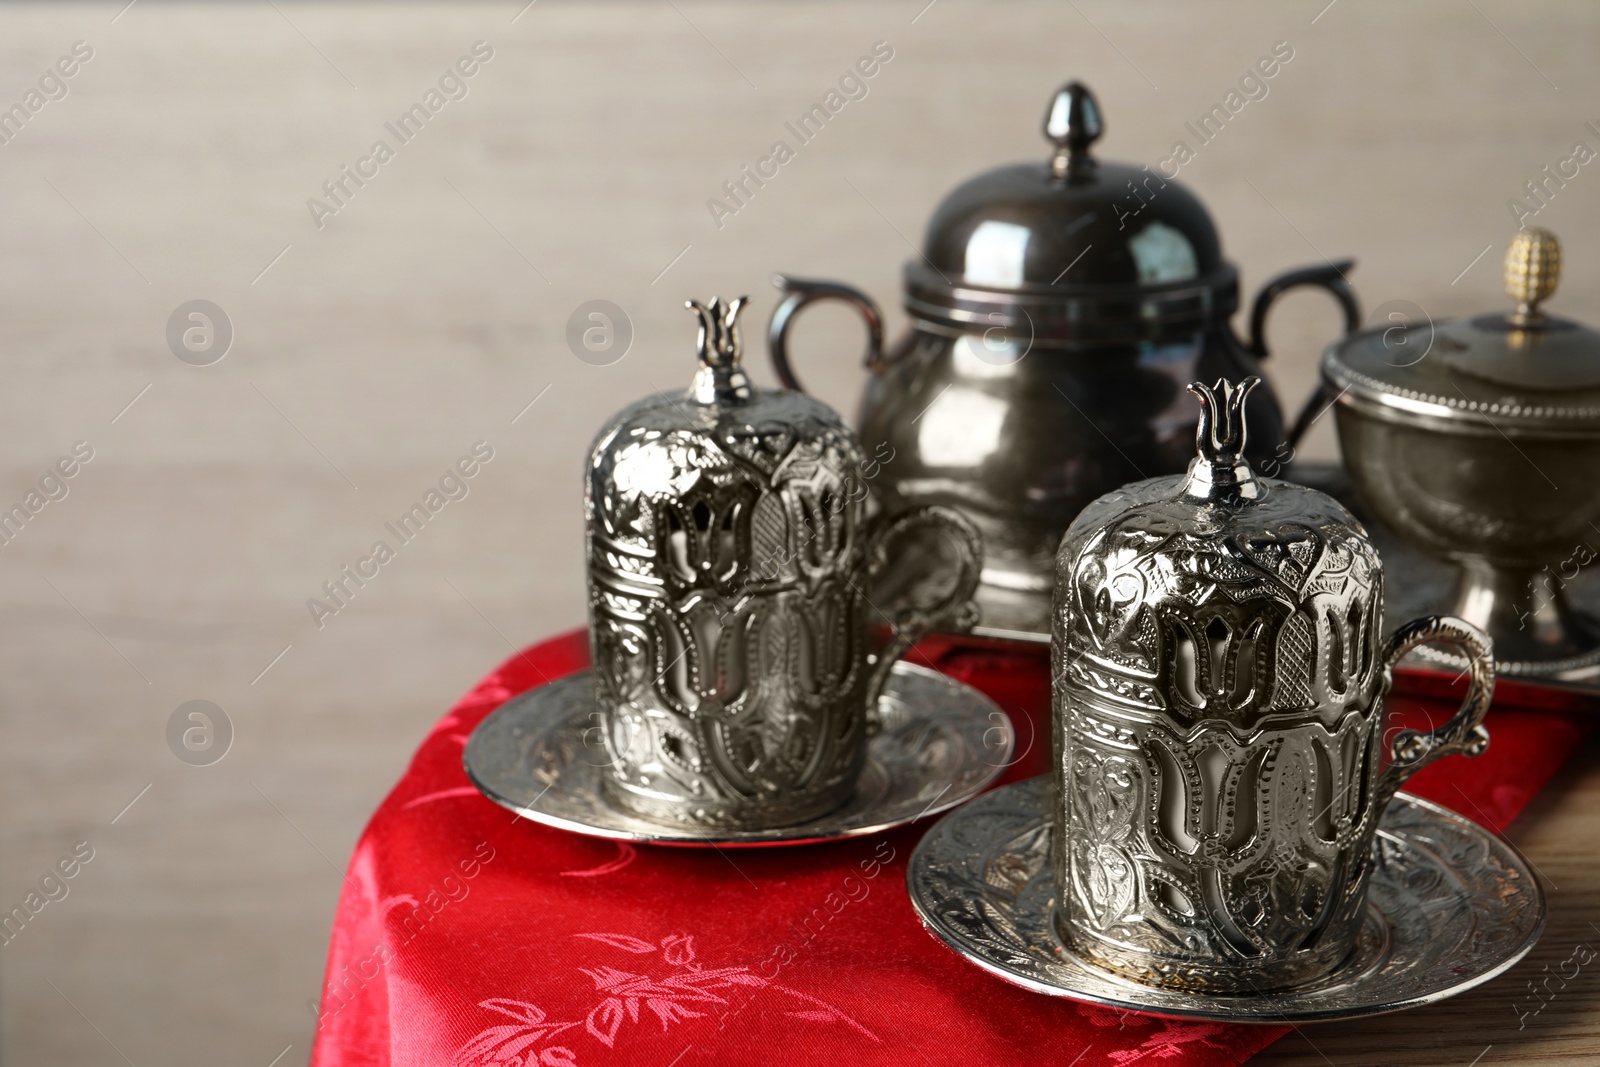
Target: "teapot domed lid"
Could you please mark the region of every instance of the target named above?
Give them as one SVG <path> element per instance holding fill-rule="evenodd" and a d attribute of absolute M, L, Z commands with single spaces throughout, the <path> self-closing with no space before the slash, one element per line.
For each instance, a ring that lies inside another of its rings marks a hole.
<path fill-rule="evenodd" d="M 935 210 L 927 228 L 922 259 L 907 264 L 907 307 L 912 313 L 962 324 L 1044 326 L 1046 333 L 1069 318 L 1077 323 L 1072 335 L 1098 341 L 1142 320 L 1172 322 L 1227 316 L 1237 305 L 1237 273 L 1223 258 L 1217 231 L 1205 206 L 1182 184 L 1149 167 L 1099 160 L 1090 151 L 1105 129 L 1100 106 L 1088 88 L 1075 80 L 1058 90 L 1047 113 L 1043 131 L 1055 150 L 1048 159 L 1005 166 L 977 175 L 952 191 Z"/>
<path fill-rule="evenodd" d="M 1323 376 L 1341 403 L 1355 405 L 1382 418 L 1481 427 L 1488 423 L 1501 432 L 1600 433 L 1600 332 L 1577 322 L 1548 314 L 1540 305 L 1557 291 L 1562 250 L 1553 232 L 1532 227 L 1513 236 L 1505 257 L 1505 287 L 1516 308 L 1436 325 L 1427 321 L 1380 326 L 1352 335 L 1330 346 L 1323 358 Z"/>

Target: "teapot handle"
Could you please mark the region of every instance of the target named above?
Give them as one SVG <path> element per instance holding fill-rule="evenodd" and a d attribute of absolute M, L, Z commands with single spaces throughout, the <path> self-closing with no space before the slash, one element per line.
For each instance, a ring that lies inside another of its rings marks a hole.
<path fill-rule="evenodd" d="M 786 294 L 773 313 L 768 330 L 770 358 L 777 376 L 785 388 L 800 392 L 805 392 L 791 366 L 787 346 L 787 335 L 796 314 L 809 303 L 825 300 L 839 300 L 850 304 L 861 316 L 867 328 L 868 342 L 863 363 L 870 373 L 878 370 L 883 361 L 883 336 L 882 315 L 876 303 L 863 292 L 842 283 L 794 278 L 776 273 L 771 281 Z"/>
<path fill-rule="evenodd" d="M 1343 310 L 1346 334 L 1360 329 L 1361 317 L 1359 302 L 1346 276 L 1356 263 L 1352 258 L 1283 272 L 1270 279 L 1257 294 L 1252 306 L 1249 349 L 1259 359 L 1265 359 L 1269 354 L 1265 341 L 1264 327 L 1268 312 L 1276 300 L 1291 289 L 1307 286 L 1323 288 L 1333 296 Z"/>
<path fill-rule="evenodd" d="M 1345 274 L 1355 266 L 1352 258 L 1324 264 L 1287 271 L 1269 280 L 1258 293 L 1252 305 L 1249 350 L 1259 359 L 1265 359 L 1269 354 L 1265 340 L 1265 321 L 1272 304 L 1286 292 L 1297 287 L 1314 286 L 1327 290 L 1343 309 L 1345 333 L 1352 333 L 1361 327 L 1361 313 L 1358 299 L 1349 284 Z M 1310 426 L 1326 409 L 1324 393 L 1320 382 L 1300 410 L 1286 437 L 1291 456 L 1300 439 Z"/>

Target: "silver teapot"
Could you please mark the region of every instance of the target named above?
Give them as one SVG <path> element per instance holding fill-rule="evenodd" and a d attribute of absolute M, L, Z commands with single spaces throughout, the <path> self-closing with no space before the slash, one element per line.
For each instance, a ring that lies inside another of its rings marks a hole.
<path fill-rule="evenodd" d="M 890 512 L 926 503 L 954 506 L 979 525 L 987 558 L 979 594 L 982 629 L 1040 636 L 1047 633 L 1054 552 L 1067 525 L 1089 501 L 1130 481 L 1184 470 L 1199 411 L 1183 385 L 1193 379 L 1239 378 L 1259 372 L 1266 314 L 1278 296 L 1297 286 L 1320 286 L 1339 300 L 1348 330 L 1359 326 L 1360 312 L 1346 278 L 1349 260 L 1289 272 L 1270 280 L 1254 300 L 1249 342 L 1239 340 L 1228 323 L 1239 304 L 1238 271 L 1224 259 L 1215 226 L 1202 203 L 1180 183 L 1150 168 L 1097 160 L 1089 151 L 1104 129 L 1099 106 L 1088 89 L 1074 81 L 1056 93 L 1043 128 L 1055 151 L 1045 160 L 1007 166 L 978 175 L 948 194 L 930 220 L 922 253 L 905 266 L 904 306 L 912 320 L 911 332 L 885 351 L 880 311 L 870 297 L 843 284 L 779 277 L 785 296 L 770 321 L 771 356 L 779 379 L 792 390 L 801 388 L 788 356 L 788 336 L 799 310 L 818 300 L 842 300 L 860 311 L 869 333 L 865 363 L 869 374 L 857 428 L 869 448 L 886 441 L 897 458 L 875 483 L 876 496 Z M 1264 462 L 1286 439 L 1279 404 L 1260 389 L 1251 397 L 1252 458 Z"/>

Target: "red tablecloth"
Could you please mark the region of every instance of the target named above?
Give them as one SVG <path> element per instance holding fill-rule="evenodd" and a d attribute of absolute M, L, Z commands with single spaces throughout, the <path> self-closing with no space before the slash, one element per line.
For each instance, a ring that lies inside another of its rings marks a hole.
<path fill-rule="evenodd" d="M 596 840 L 532 824 L 482 798 L 463 775 L 461 750 L 476 724 L 509 696 L 588 665 L 587 637 L 574 632 L 532 647 L 490 673 L 435 726 L 355 847 L 335 923 L 312 1063 L 320 1066 L 549 1067 L 619 1063 L 672 1067 L 702 1064 L 917 1064 L 1198 1065 L 1238 1064 L 1285 1032 L 1282 1028 L 1171 1022 L 1032 994 L 982 972 L 938 944 L 920 927 L 904 890 L 905 864 L 926 823 L 867 839 L 789 849 L 719 851 L 642 847 Z M 1507 823 L 1548 780 L 1588 726 L 1581 714 L 1496 708 L 1489 717 L 1494 742 L 1483 758 L 1443 760 L 1413 779 L 1413 790 L 1497 828 Z M 1022 756 L 1004 780 L 1018 780 L 1044 771 L 1049 701 L 1047 661 L 1037 652 L 928 642 L 917 657 L 987 692 L 1015 717 Z M 1454 708 L 1419 698 L 1400 698 L 1408 714 L 1441 720 Z"/>

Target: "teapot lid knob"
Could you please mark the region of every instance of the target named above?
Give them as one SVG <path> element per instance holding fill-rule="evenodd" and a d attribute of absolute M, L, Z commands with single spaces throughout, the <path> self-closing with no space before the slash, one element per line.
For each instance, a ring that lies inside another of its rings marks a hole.
<path fill-rule="evenodd" d="M 1060 89 L 1053 99 L 1044 124 L 1044 133 L 1058 147 L 1052 162 L 1052 171 L 1058 179 L 1090 173 L 1094 163 L 1088 153 L 1089 147 L 1103 133 L 1103 124 L 1098 103 L 1092 92 L 1080 82 L 1072 81 Z"/>
<path fill-rule="evenodd" d="M 1504 263 L 1504 281 L 1507 294 L 1519 303 L 1512 321 L 1519 326 L 1537 326 L 1544 317 L 1537 305 L 1554 294 L 1559 283 L 1561 267 L 1561 251 L 1559 241 L 1551 231 L 1540 228 L 1519 230 L 1508 246 Z"/>
<path fill-rule="evenodd" d="M 749 297 L 742 296 L 725 304 L 715 296 L 708 305 L 691 299 L 684 304 L 698 316 L 697 354 L 699 366 L 690 390 L 690 399 L 703 404 L 744 401 L 752 396 L 751 383 L 742 368 L 742 342 L 738 318 Z"/>

